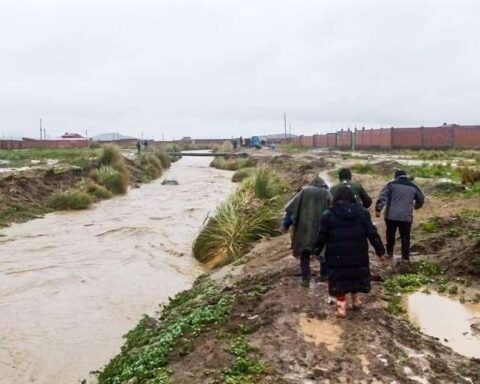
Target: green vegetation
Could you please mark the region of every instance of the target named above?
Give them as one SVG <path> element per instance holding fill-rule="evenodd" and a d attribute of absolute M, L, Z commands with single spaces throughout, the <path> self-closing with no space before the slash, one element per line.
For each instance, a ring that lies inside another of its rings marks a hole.
<path fill-rule="evenodd" d="M 403 294 L 410 293 L 416 291 L 426 285 L 432 284 L 437 281 L 437 277 L 443 273 L 438 265 L 422 260 L 418 262 L 412 263 L 412 273 L 394 275 L 387 279 L 384 286 L 386 290 L 388 299 L 387 310 L 390 313 L 394 315 L 399 315 L 405 313 L 405 309 L 403 303 Z"/>
<path fill-rule="evenodd" d="M 232 182 L 236 182 L 234 183 L 240 182 L 247 178 L 252 176 L 255 170 L 254 168 L 243 168 L 238 170 L 233 174 L 232 178 Z"/>
<path fill-rule="evenodd" d="M 264 236 L 272 236 L 278 233 L 279 221 L 281 210 L 281 200 L 279 194 L 281 190 L 277 177 L 271 172 L 265 169 L 259 169 L 252 177 L 245 180 L 241 185 L 223 204 L 219 206 L 214 216 L 210 218 L 195 241 L 193 247 L 193 255 L 200 261 L 212 268 L 227 264 L 243 256 L 250 248 L 252 243 Z"/>
<path fill-rule="evenodd" d="M 150 153 L 143 155 L 141 159 L 141 163 L 144 169 L 147 176 L 149 180 L 155 179 L 161 176 L 163 172 L 162 164 L 159 158 L 155 155 L 151 153 Z"/>
<path fill-rule="evenodd" d="M 108 199 L 112 197 L 113 193 L 103 186 L 96 183 L 92 180 L 88 180 L 85 187 L 86 192 L 88 193 L 97 199 Z"/>
<path fill-rule="evenodd" d="M 210 166 L 218 169 L 225 170 L 235 171 L 244 168 L 251 167 L 254 165 L 251 158 L 242 158 L 236 157 L 227 159 L 223 157 L 215 157 L 210 164 Z"/>
<path fill-rule="evenodd" d="M 374 168 L 371 164 L 365 163 L 357 163 L 351 166 L 352 173 L 353 172 L 363 174 L 375 174 L 375 172 Z"/>
<path fill-rule="evenodd" d="M 160 160 L 162 168 L 165 169 L 166 169 L 170 168 L 171 164 L 171 160 L 167 154 L 165 152 L 161 151 L 156 151 L 155 154 L 156 157 Z"/>
<path fill-rule="evenodd" d="M 8 226 L 11 222 L 22 222 L 30 220 L 41 217 L 47 213 L 51 212 L 53 208 L 40 204 L 27 205 L 16 203 L 12 203 L 14 204 L 9 204 L 6 208 L 2 209 L 0 216 L 0 228 Z"/>
<path fill-rule="evenodd" d="M 251 347 L 248 343 L 248 341 L 245 336 L 240 336 L 233 340 L 227 351 L 234 356 L 234 359 L 230 367 L 229 367 L 223 371 L 223 379 L 226 384 L 243 384 L 258 383 L 258 377 L 266 371 L 266 364 L 260 361 L 256 355 L 255 356 L 256 349 Z"/>
<path fill-rule="evenodd" d="M 92 203 L 92 199 L 88 193 L 78 190 L 69 190 L 67 191 L 62 191 L 56 192 L 49 198 L 48 205 L 52 208 L 56 210 L 80 210 L 89 208 Z"/>
<path fill-rule="evenodd" d="M 48 160 L 57 160 L 61 163 L 85 168 L 99 157 L 102 149 L 94 148 L 65 148 L 63 149 L 33 149 L 11 150 L 0 150 L 0 160 L 5 160 L 11 162 L 12 166 L 17 167 L 29 165 L 33 162 L 38 162 L 41 164 L 46 164 Z"/>
<path fill-rule="evenodd" d="M 204 280 L 191 290 L 180 293 L 164 307 L 160 322 L 146 315 L 136 327 L 126 335 L 126 342 L 121 354 L 114 358 L 99 375 L 99 384 L 117 384 L 129 382 L 140 384 L 170 384 L 169 375 L 167 368 L 172 352 L 181 343 L 188 346 L 190 341 L 205 332 L 212 326 L 227 322 L 234 296 L 227 294 L 220 295 L 220 289 L 217 284 L 209 280 Z M 189 353 L 187 348 L 184 353 Z"/>
<path fill-rule="evenodd" d="M 114 194 L 126 194 L 128 187 L 128 179 L 119 171 L 110 166 L 104 165 L 92 172 L 91 177 L 98 184 L 103 186 L 107 189 Z"/>
<path fill-rule="evenodd" d="M 438 221 L 436 218 L 432 218 L 422 224 L 422 227 L 421 227 L 424 232 L 430 233 L 434 233 L 438 231 L 439 227 Z"/>

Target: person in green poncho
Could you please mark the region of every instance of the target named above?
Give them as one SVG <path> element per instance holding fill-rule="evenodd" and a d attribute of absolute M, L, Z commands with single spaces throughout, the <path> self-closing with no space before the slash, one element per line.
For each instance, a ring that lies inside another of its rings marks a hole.
<path fill-rule="evenodd" d="M 371 198 L 360 183 L 352 180 L 352 174 L 349 168 L 341 168 L 338 174 L 340 183 L 336 185 L 331 188 L 331 193 L 333 197 L 341 186 L 346 186 L 350 187 L 356 199 L 357 203 L 368 209 L 372 204 L 372 200 Z"/>
<path fill-rule="evenodd" d="M 300 260 L 300 264 L 302 279 L 302 285 L 308 287 L 310 284 L 311 276 L 310 259 L 313 252 L 316 239 L 319 231 L 320 221 L 323 212 L 330 207 L 332 198 L 325 181 L 318 175 L 310 184 L 295 195 L 287 204 L 285 208 L 286 214 L 283 223 L 283 228 L 286 232 L 291 226 L 293 229 L 292 240 L 291 244 L 294 256 Z M 321 267 L 320 274 L 323 278 L 327 278 L 327 271 L 321 255 L 320 260 Z"/>

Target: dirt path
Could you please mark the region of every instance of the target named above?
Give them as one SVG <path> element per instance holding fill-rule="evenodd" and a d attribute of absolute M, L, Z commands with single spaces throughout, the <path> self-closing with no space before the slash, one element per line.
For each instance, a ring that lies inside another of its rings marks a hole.
<path fill-rule="evenodd" d="M 48 214 L 45 218 L 3 229 L 0 239 L 0 384 L 45 383 L 75 383 L 88 375 L 90 369 L 104 365 L 122 346 L 122 335 L 136 324 L 143 313 L 153 313 L 157 304 L 179 291 L 188 288 L 202 270 L 190 255 L 191 244 L 207 214 L 215 209 L 231 190 L 230 173 L 208 168 L 209 158 L 185 158 L 173 165 L 166 175 L 177 179 L 180 186 L 162 186 L 160 180 L 130 191 L 128 195 L 103 202 L 89 211 Z"/>

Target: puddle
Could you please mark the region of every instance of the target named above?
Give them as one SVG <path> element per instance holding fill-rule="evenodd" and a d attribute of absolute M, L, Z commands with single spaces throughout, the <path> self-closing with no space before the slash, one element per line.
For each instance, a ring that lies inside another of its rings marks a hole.
<path fill-rule="evenodd" d="M 191 285 L 194 279 L 203 271 L 191 255 L 191 245 L 204 220 L 228 194 L 234 186 L 230 181 L 231 173 L 208 167 L 210 159 L 206 157 L 186 157 L 173 165 L 165 175 L 170 178 L 174 172 L 180 184 L 174 188 L 161 185 L 161 180 L 144 185 L 139 189 L 132 189 L 127 195 L 104 201 L 88 211 L 52 213 L 40 219 L 2 229 L 4 236 L 0 241 L 0 384 L 29 383 L 41 384 L 62 383 L 79 383 L 91 370 L 100 368 L 119 351 L 123 343 L 122 336 L 136 325 L 143 313 L 153 314 L 160 303 Z"/>
<path fill-rule="evenodd" d="M 476 334 L 471 325 L 480 321 L 480 304 L 461 303 L 457 300 L 442 296 L 436 293 L 427 294 L 421 292 L 417 292 L 410 295 L 406 298 L 407 309 L 410 320 L 422 330 L 426 334 L 438 338 L 441 343 L 451 348 L 458 353 L 468 357 L 473 357 L 480 358 L 480 335 Z"/>
<path fill-rule="evenodd" d="M 324 345 L 329 351 L 333 352 L 341 345 L 340 341 L 344 331 L 342 327 L 328 320 L 320 320 L 313 318 L 309 318 L 306 314 L 302 313 L 299 319 L 299 331 L 303 334 L 304 338 L 307 342 L 311 342 L 317 345 Z"/>

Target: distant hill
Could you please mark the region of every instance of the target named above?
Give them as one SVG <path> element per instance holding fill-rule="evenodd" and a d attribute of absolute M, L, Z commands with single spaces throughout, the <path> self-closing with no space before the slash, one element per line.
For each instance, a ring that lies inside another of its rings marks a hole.
<path fill-rule="evenodd" d="M 131 136 L 127 136 L 116 133 L 104 133 L 106 134 L 101 134 L 93 137 L 92 139 L 95 141 L 107 141 L 120 140 L 133 139 L 137 140 L 137 138 Z"/>

